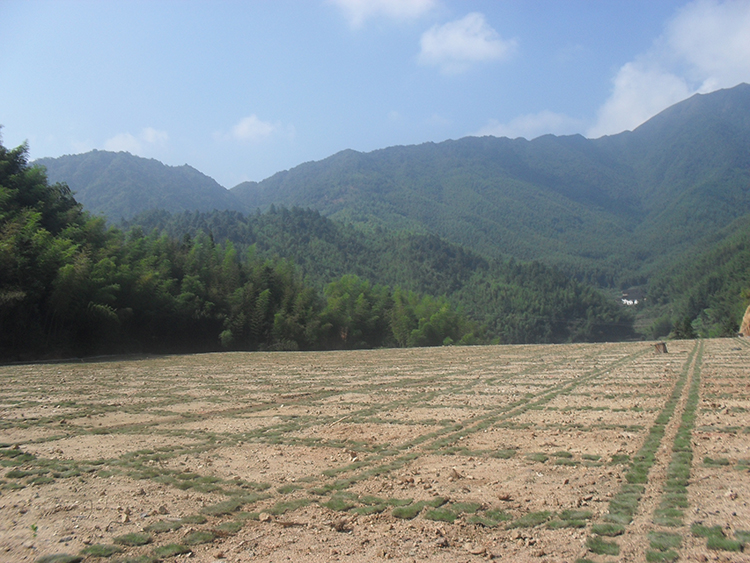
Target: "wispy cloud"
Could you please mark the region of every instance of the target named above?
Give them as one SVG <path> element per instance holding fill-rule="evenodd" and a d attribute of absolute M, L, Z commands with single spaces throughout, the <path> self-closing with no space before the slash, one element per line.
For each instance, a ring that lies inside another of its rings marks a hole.
<path fill-rule="evenodd" d="M 159 130 L 149 127 L 142 130 L 141 137 L 146 143 L 153 144 L 163 145 L 168 141 L 169 137 L 166 131 Z"/>
<path fill-rule="evenodd" d="M 213 135 L 215 140 L 220 141 L 230 141 L 255 144 L 274 139 L 282 139 L 293 140 L 296 135 L 296 128 L 292 125 L 284 125 L 279 121 L 274 122 L 260 119 L 256 114 L 252 114 L 242 118 L 232 126 L 229 130 L 217 131 Z"/>
<path fill-rule="evenodd" d="M 599 110 L 596 123 L 587 133 L 590 138 L 616 133 L 628 129 L 633 129 L 663 109 L 696 93 L 710 92 L 720 88 L 733 86 L 741 82 L 750 82 L 750 0 L 696 0 L 682 8 L 668 24 L 664 32 L 651 50 L 622 66 L 613 80 L 613 89 L 609 98 Z"/>
<path fill-rule="evenodd" d="M 242 118 L 238 123 L 234 125 L 231 131 L 231 135 L 235 140 L 256 142 L 261 140 L 270 136 L 280 128 L 280 124 L 261 120 L 254 114 L 249 116 Z"/>
<path fill-rule="evenodd" d="M 473 135 L 480 136 L 490 135 L 498 137 L 507 137 L 512 138 L 523 137 L 527 139 L 532 139 L 545 134 L 565 135 L 580 132 L 584 126 L 580 120 L 561 114 L 548 111 L 543 111 L 538 113 L 519 116 L 507 123 L 501 123 L 493 119 Z"/>
<path fill-rule="evenodd" d="M 508 59 L 515 51 L 517 47 L 516 40 L 504 40 L 487 22 L 483 14 L 476 12 L 467 14 L 464 18 L 441 25 L 435 25 L 423 34 L 420 41 L 421 48 L 418 59 L 421 64 L 439 67 L 444 74 L 458 74 L 468 69 L 475 63 Z"/>
<path fill-rule="evenodd" d="M 367 19 L 377 17 L 384 17 L 396 20 L 405 20 L 418 18 L 433 9 L 436 4 L 436 0 L 328 0 L 333 4 L 340 7 L 352 28 L 360 28 Z"/>
<path fill-rule="evenodd" d="M 118 152 L 123 151 L 138 155 L 142 155 L 146 146 L 152 146 L 157 145 L 161 146 L 166 144 L 169 138 L 168 133 L 165 131 L 155 129 L 151 127 L 146 127 L 137 136 L 127 132 L 118 134 L 108 139 L 104 143 L 105 150 Z"/>

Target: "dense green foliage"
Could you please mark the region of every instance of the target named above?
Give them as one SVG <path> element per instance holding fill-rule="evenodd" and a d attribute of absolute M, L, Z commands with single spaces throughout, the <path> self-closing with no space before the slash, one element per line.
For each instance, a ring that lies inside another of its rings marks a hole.
<path fill-rule="evenodd" d="M 142 227 L 127 236 L 84 214 L 63 184 L 52 185 L 58 196 L 43 196 L 68 208 L 56 214 L 40 203 L 29 205 L 3 193 L 4 228 L 2 315 L 33 295 L 16 316 L 52 344 L 64 333 L 74 341 L 85 341 L 107 317 L 121 330 L 153 313 L 155 327 L 163 318 L 182 319 L 170 307 L 133 308 L 122 295 L 138 296 L 120 270 L 146 271 L 139 261 L 154 261 L 171 300 L 190 293 L 212 305 L 184 325 L 184 334 L 154 329 L 155 338 L 197 347 L 189 335 L 219 331 L 221 343 L 231 347 L 317 347 L 438 343 L 426 321 L 445 307 L 457 315 L 453 323 L 462 330 L 439 332 L 445 342 L 477 338 L 499 342 L 547 342 L 631 338 L 632 315 L 586 284 L 622 291 L 635 286 L 647 297 L 634 310 L 644 335 L 685 337 L 730 335 L 736 330 L 749 297 L 750 166 L 750 85 L 743 85 L 694 97 L 672 106 L 633 131 L 598 139 L 546 136 L 531 140 L 484 137 L 384 149 L 365 154 L 350 150 L 227 190 L 189 167 L 167 167 L 155 161 L 101 151 L 40 161 L 53 179 L 68 181 L 89 210 L 106 213 L 110 220 L 128 217 L 127 227 Z M 241 286 L 253 285 L 244 297 L 197 275 L 187 257 L 199 243 L 210 249 L 200 254 L 210 270 L 233 254 Z M 270 305 L 284 311 L 276 330 L 251 328 L 249 310 L 271 296 Z M 274 284 L 292 284 L 289 294 L 306 296 L 294 307 L 255 277 L 259 262 L 281 277 Z M 413 312 L 425 298 L 431 305 L 411 321 L 408 337 L 389 316 L 404 298 Z M 68 304 L 62 288 L 84 279 L 81 303 Z M 350 318 L 324 311 L 331 302 L 351 310 Z M 105 256 L 119 275 L 111 277 L 100 263 Z M 65 327 L 73 318 L 81 333 L 73 338 Z M 462 311 L 480 328 L 472 329 L 457 311 Z M 142 255 L 133 254 L 131 246 L 146 245 Z M 357 307 L 351 292 L 363 297 Z M 361 315 L 365 303 L 373 316 Z M 142 345 L 147 328 L 135 340 Z M 195 275 L 201 286 L 190 289 Z"/>
<path fill-rule="evenodd" d="M 365 154 L 346 150 L 322 161 L 304 164 L 258 183 L 241 184 L 230 191 L 250 209 L 279 205 L 309 207 L 335 219 L 359 225 L 432 233 L 489 257 L 510 256 L 523 260 L 538 260 L 561 267 L 565 272 L 598 285 L 623 288 L 643 284 L 675 260 L 690 260 L 697 250 L 704 251 L 717 242 L 715 236 L 730 223 L 750 213 L 750 85 L 743 84 L 731 89 L 692 97 L 659 114 L 635 130 L 599 139 L 545 136 L 532 140 L 485 137 L 384 149 Z"/>
<path fill-rule="evenodd" d="M 632 337 L 632 320 L 628 313 L 598 291 L 542 264 L 486 259 L 432 235 L 397 233 L 376 229 L 367 232 L 329 220 L 315 210 L 273 208 L 266 213 L 243 216 L 237 212 L 185 213 L 173 215 L 161 211 L 144 213 L 124 225 L 131 227 L 137 225 L 148 231 L 157 230 L 177 239 L 207 231 L 218 241 L 230 240 L 237 249 L 254 248 L 259 257 L 283 256 L 298 265 L 306 281 L 321 290 L 329 283 L 349 273 L 379 284 L 401 288 L 406 292 L 418 292 L 446 297 L 445 305 L 452 303 L 485 329 L 487 338 L 501 343 L 561 342 L 583 340 L 612 340 Z M 399 344 L 420 342 L 402 337 Z M 409 296 L 411 302 L 419 297 Z"/>
<path fill-rule="evenodd" d="M 25 145 L 10 151 L 0 146 L 0 357 L 5 359 L 141 351 L 199 351 L 225 349 L 290 349 L 425 345 L 475 341 L 473 324 L 444 300 L 372 285 L 351 274 L 329 283 L 323 295 L 303 282 L 292 263 L 280 258 L 260 258 L 251 246 L 242 260 L 231 241 L 219 245 L 203 231 L 177 239 L 156 232 L 146 235 L 138 226 L 126 233 L 106 226 L 104 220 L 85 213 L 64 184 L 49 185 L 42 169 L 28 166 Z"/>
<path fill-rule="evenodd" d="M 673 335 L 679 337 L 705 337 L 728 336 L 736 334 L 750 296 L 750 218 L 744 218 L 727 229 L 734 233 L 717 245 L 686 263 L 677 264 L 654 279 L 651 284 L 649 294 L 654 306 L 665 310 L 662 333 L 673 331 Z"/>

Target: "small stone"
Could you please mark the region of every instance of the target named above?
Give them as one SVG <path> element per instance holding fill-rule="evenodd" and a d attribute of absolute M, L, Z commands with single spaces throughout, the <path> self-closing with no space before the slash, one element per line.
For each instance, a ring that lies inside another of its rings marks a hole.
<path fill-rule="evenodd" d="M 161 515 L 165 515 L 169 513 L 169 512 L 165 505 L 161 505 L 158 509 L 158 513 Z"/>
<path fill-rule="evenodd" d="M 439 548 L 442 548 L 449 547 L 449 542 L 446 537 L 441 537 L 435 542 L 435 546 Z"/>
<path fill-rule="evenodd" d="M 271 522 L 273 518 L 270 514 L 263 512 L 259 514 L 259 521 L 262 522 Z"/>
<path fill-rule="evenodd" d="M 349 525 L 349 521 L 344 518 L 339 518 L 331 523 L 331 527 L 338 532 L 349 532 L 350 530 Z"/>
<path fill-rule="evenodd" d="M 127 513 L 123 513 L 120 518 L 121 523 L 127 523 L 130 521 L 129 514 Z"/>
<path fill-rule="evenodd" d="M 464 544 L 464 549 L 471 554 L 476 555 L 482 555 L 487 552 L 485 547 L 469 543 Z"/>

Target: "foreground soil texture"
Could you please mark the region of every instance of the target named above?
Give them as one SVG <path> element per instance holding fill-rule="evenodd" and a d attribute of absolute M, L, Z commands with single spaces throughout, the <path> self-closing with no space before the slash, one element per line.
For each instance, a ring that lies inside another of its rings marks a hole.
<path fill-rule="evenodd" d="M 232 353 L 0 367 L 0 561 L 264 561 L 405 561 L 466 562 L 494 559 L 543 562 L 608 561 L 750 561 L 750 339 L 668 342 L 668 354 L 657 354 L 652 343 L 506 346 L 312 353 Z"/>

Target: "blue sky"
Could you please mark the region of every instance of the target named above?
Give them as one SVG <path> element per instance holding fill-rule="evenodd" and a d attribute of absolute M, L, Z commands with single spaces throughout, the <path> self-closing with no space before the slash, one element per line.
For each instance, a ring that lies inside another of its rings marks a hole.
<path fill-rule="evenodd" d="M 127 0 L 0 0 L 0 121 L 4 146 L 13 147 L 28 140 L 32 158 L 102 150 L 123 150 L 172 165 L 190 164 L 229 188 L 245 180 L 258 180 L 310 160 L 320 160 L 346 148 L 369 152 L 384 147 L 483 135 L 533 138 L 545 133 L 599 136 L 632 129 L 661 110 L 689 96 L 750 81 L 750 0 L 282 0 L 229 1 Z"/>

